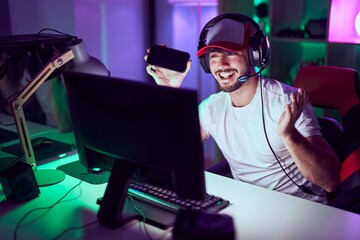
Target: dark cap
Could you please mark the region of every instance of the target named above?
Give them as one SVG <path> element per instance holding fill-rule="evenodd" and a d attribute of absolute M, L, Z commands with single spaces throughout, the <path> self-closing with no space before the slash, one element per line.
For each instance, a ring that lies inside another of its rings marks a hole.
<path fill-rule="evenodd" d="M 198 57 L 206 54 L 208 48 L 212 48 L 215 47 L 234 52 L 242 50 L 248 48 L 249 44 L 250 31 L 249 27 L 246 23 L 237 21 L 230 19 L 225 18 L 221 20 L 211 27 L 208 31 L 206 37 L 206 45 L 200 49 L 197 53 Z"/>

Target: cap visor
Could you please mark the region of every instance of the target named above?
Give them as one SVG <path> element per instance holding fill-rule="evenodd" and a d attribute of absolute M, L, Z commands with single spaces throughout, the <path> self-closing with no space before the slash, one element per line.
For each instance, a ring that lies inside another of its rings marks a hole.
<path fill-rule="evenodd" d="M 216 42 L 202 48 L 198 51 L 196 55 L 198 56 L 198 57 L 203 55 L 206 54 L 208 49 L 211 48 L 218 48 L 233 52 L 241 51 L 242 50 L 247 48 L 249 46 L 245 45 L 242 45 L 229 42 Z"/>

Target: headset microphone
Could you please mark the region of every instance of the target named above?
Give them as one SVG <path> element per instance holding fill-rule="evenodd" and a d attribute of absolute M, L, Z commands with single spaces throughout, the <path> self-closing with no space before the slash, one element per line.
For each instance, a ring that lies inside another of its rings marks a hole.
<path fill-rule="evenodd" d="M 250 77 L 260 74 L 264 69 L 265 68 L 261 68 L 258 72 L 255 73 L 250 75 L 246 75 L 240 76 L 237 80 L 242 83 L 245 83 Z"/>
<path fill-rule="evenodd" d="M 251 77 L 256 75 L 260 72 L 255 73 L 250 75 L 244 75 L 239 77 L 238 80 L 239 82 L 244 83 Z"/>
<path fill-rule="evenodd" d="M 248 75 L 244 75 L 238 78 L 238 80 L 239 82 L 243 83 L 247 81 L 249 77 Z"/>

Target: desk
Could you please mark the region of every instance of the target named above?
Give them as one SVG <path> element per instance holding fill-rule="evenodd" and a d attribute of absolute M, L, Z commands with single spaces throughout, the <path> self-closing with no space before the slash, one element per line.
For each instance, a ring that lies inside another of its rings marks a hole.
<path fill-rule="evenodd" d="M 240 182 L 235 180 L 210 173 L 205 173 L 207 192 L 230 200 L 231 205 L 220 212 L 233 217 L 236 230 L 236 238 L 243 240 L 251 239 L 270 240 L 314 239 L 319 240 L 360 240 L 360 215 L 356 214 L 277 192 Z M 97 220 L 97 212 L 99 207 L 96 203 L 97 198 L 101 197 L 105 191 L 106 184 L 93 185 L 83 181 L 80 186 L 71 191 L 63 201 L 48 211 L 37 211 L 26 218 L 21 227 L 17 232 L 17 239 L 51 239 L 57 236 L 65 230 L 73 227 L 82 226 Z M 41 194 L 37 198 L 18 204 L 7 201 L 0 203 L 0 239 L 13 239 L 14 230 L 16 225 L 27 212 L 35 208 L 51 206 L 62 197 L 80 181 L 70 176 L 66 176 L 65 180 L 55 185 L 40 188 Z M 84 228 L 68 232 L 59 239 L 149 239 L 144 232 L 144 224 L 137 221 L 133 221 L 118 229 L 109 229 L 96 223 Z M 72 133 L 61 134 L 55 130 L 45 126 L 28 123 L 31 137 L 42 136 L 72 144 L 74 140 Z M 39 169 L 55 168 L 78 159 L 77 153 L 69 156 L 51 161 L 41 161 L 38 166 Z M 165 231 L 146 224 L 153 239 L 171 239 L 171 230 Z M 0 185 L 0 199 L 5 198 Z M 0 153 L 0 157 L 4 157 L 4 153 Z"/>
<path fill-rule="evenodd" d="M 41 134 L 45 133 L 49 131 L 53 131 L 54 129 L 48 126 L 44 125 L 29 121 L 27 121 L 29 133 L 32 137 L 38 135 L 36 134 Z M 7 126 L 0 125 L 1 128 L 16 132 L 17 132 L 15 121 L 14 117 L 8 114 L 0 113 L 0 120 L 4 123 L 9 124 L 14 123 L 13 125 Z"/>
<path fill-rule="evenodd" d="M 216 193 L 232 202 L 232 205 L 222 211 L 222 213 L 227 214 L 233 217 L 236 228 L 237 239 L 294 239 L 305 240 L 303 239 L 331 240 L 336 239 L 340 240 L 360 239 L 360 215 L 348 212 L 318 203 L 262 188 L 212 174 L 208 173 L 206 175 L 207 191 Z"/>
<path fill-rule="evenodd" d="M 40 137 L 44 137 L 53 140 L 57 140 L 71 145 L 75 145 L 75 141 L 73 133 L 69 132 L 70 133 L 60 133 L 57 129 L 44 125 L 29 121 L 27 121 L 28 128 L 30 137 L 32 139 Z M 0 113 L 0 120 L 4 123 L 14 123 L 14 119 L 11 115 Z M 6 142 L 0 143 L 0 149 L 4 147 L 10 146 L 15 144 L 19 144 L 20 142 L 19 138 Z M 0 125 L 0 128 L 8 130 L 13 132 L 17 134 L 17 130 L 15 125 L 6 126 Z M 0 158 L 13 157 L 15 156 L 8 153 L 0 150 Z M 42 164 L 38 162 L 37 164 Z"/>
<path fill-rule="evenodd" d="M 231 201 L 231 205 L 220 212 L 233 217 L 236 230 L 236 239 L 287 239 L 304 239 L 329 240 L 336 239 L 347 240 L 360 240 L 360 215 L 345 211 L 262 188 L 210 173 L 206 173 L 206 186 L 209 193 L 221 196 Z M 17 235 L 19 239 L 52 239 L 68 228 L 79 226 L 95 221 L 98 208 L 96 202 L 97 198 L 102 196 L 107 184 L 92 185 L 84 182 L 76 188 L 60 203 L 49 211 L 41 211 L 31 214 L 23 223 L 24 227 L 20 228 Z M 64 181 L 56 185 L 40 188 L 41 193 L 39 197 L 19 204 L 15 204 L 7 201 L 0 203 L 0 231 L 2 239 L 12 239 L 15 227 L 19 220 L 30 210 L 40 207 L 50 206 L 63 196 L 67 191 L 78 183 L 78 179 L 67 176 Z M 118 229 L 109 229 L 96 223 L 83 229 L 68 232 L 59 239 L 148 239 L 143 228 L 143 224 L 135 220 Z M 152 226 L 146 225 L 153 239 L 171 239 L 171 230 L 165 232 Z M 77 160 L 77 154 L 38 166 L 41 168 L 55 168 L 60 165 Z M 0 191 L 0 196 L 4 195 Z"/>
<path fill-rule="evenodd" d="M 75 143 L 74 136 L 71 132 L 67 133 L 60 133 L 57 129 L 44 125 L 29 121 L 27 121 L 28 128 L 30 137 L 32 139 L 38 137 L 46 137 L 50 139 L 58 140 L 62 142 L 70 144 L 74 144 Z M 7 114 L 0 113 L 0 120 L 4 123 L 14 123 L 14 120 L 15 121 L 13 117 Z M 16 125 L 5 126 L 1 125 L 0 124 L 0 128 L 6 129 L 14 132 L 17 133 Z M 11 141 L 0 144 L 0 147 L 3 147 L 11 145 L 20 142 L 19 139 L 16 139 Z"/>

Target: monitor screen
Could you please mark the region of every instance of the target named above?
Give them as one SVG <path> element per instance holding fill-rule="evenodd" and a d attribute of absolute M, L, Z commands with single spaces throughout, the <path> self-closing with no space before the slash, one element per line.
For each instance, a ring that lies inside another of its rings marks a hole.
<path fill-rule="evenodd" d="M 151 83 L 146 83 L 117 78 L 100 76 L 74 72 L 64 72 L 65 85 L 68 97 L 73 124 L 76 143 L 80 162 L 88 168 L 97 167 L 111 171 L 110 179 L 99 210 L 98 216 L 107 211 L 114 212 L 114 209 L 121 208 L 126 197 L 129 180 L 133 178 L 140 178 L 144 181 L 154 181 L 154 183 L 174 190 L 179 197 L 199 200 L 205 198 L 204 162 L 198 115 L 197 91 L 158 86 Z"/>

